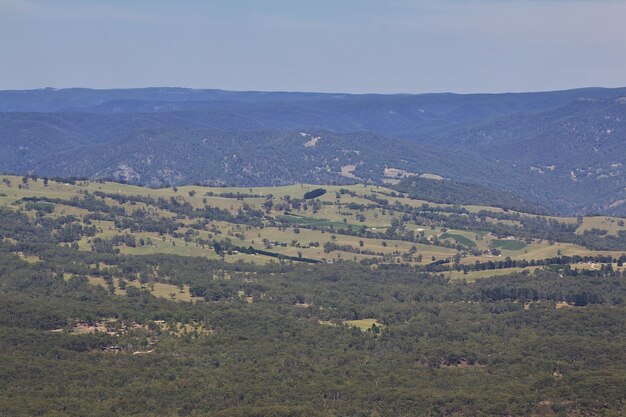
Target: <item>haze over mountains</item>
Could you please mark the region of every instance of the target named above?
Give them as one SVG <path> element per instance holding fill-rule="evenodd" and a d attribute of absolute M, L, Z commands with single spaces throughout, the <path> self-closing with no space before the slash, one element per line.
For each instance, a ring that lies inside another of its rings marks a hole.
<path fill-rule="evenodd" d="M 122 90 L 54 89 L 0 92 L 0 171 L 47 176 L 104 177 L 152 186 L 193 183 L 239 185 L 279 185 L 300 182 L 327 183 L 376 182 L 416 175 L 432 174 L 459 182 L 474 183 L 509 191 L 563 214 L 597 213 L 626 215 L 626 88 L 608 89 L 593 88 L 539 93 L 497 94 L 349 95 L 345 94 L 240 92 L 170 88 L 126 89 Z"/>

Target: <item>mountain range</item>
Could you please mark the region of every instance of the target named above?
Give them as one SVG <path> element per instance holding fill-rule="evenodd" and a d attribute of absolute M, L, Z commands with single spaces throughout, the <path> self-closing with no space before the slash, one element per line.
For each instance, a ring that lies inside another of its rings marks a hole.
<path fill-rule="evenodd" d="M 151 186 L 177 185 L 191 183 L 249 186 L 309 182 L 313 183 L 394 182 L 411 177 L 475 184 L 513 193 L 561 214 L 626 214 L 626 88 L 611 89 L 593 88 L 548 92 L 497 94 L 434 94 L 360 95 L 320 93 L 246 92 L 160 88 L 101 90 L 49 89 L 0 92 L 0 171 L 58 177 L 110 178 Z"/>

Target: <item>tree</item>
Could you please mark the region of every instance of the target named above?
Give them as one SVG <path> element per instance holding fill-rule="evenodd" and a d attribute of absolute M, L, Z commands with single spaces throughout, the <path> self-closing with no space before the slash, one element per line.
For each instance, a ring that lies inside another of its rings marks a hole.
<path fill-rule="evenodd" d="M 306 200 L 313 199 L 319 197 L 323 195 L 327 192 L 325 189 L 321 188 L 316 188 L 318 189 L 315 189 L 305 193 L 303 197 Z"/>

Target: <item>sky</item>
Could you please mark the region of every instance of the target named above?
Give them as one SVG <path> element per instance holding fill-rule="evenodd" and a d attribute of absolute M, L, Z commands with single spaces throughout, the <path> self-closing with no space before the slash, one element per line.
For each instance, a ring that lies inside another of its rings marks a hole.
<path fill-rule="evenodd" d="M 69 87 L 116 88 L 167 86 L 237 90 L 344 92 L 351 93 L 388 93 L 541 91 L 594 86 L 611 87 L 626 86 L 626 0 L 177 0 L 0 0 L 0 89 L 64 88 Z"/>

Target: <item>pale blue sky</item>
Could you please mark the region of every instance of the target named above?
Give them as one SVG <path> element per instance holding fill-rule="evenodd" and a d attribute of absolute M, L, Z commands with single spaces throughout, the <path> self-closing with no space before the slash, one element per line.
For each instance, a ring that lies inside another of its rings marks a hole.
<path fill-rule="evenodd" d="M 97 88 L 163 86 L 228 89 L 348 92 L 489 92 L 551 90 L 587 86 L 626 86 L 626 0 L 280 0 L 169 1 L 157 0 L 0 0 L 0 89 L 80 86 Z"/>

